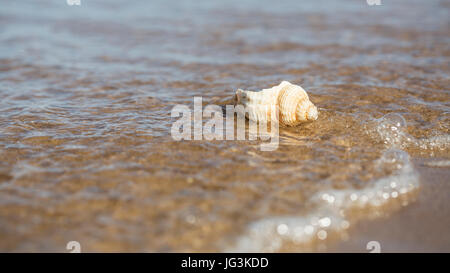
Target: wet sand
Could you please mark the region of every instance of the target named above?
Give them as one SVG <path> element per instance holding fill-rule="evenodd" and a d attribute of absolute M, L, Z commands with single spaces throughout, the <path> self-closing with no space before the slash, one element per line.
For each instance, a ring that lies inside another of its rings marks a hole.
<path fill-rule="evenodd" d="M 358 224 L 349 231 L 351 235 L 347 241 L 338 243 L 329 249 L 329 251 L 338 252 L 367 252 L 366 247 L 367 242 L 374 241 L 379 241 L 381 248 L 381 252 L 450 252 L 450 240 L 447 235 L 450 225 L 450 212 L 448 209 L 450 205 L 450 197 L 449 199 L 450 185 L 448 178 L 450 171 L 448 168 L 431 168 L 423 165 L 426 160 L 415 160 L 415 165 L 420 175 L 422 181 L 427 181 L 422 184 L 422 189 L 418 195 L 414 203 L 393 214 L 389 217 L 384 217 L 366 222 L 362 222 Z M 431 211 L 435 213 L 428 213 Z"/>
<path fill-rule="evenodd" d="M 83 251 L 130 252 L 239 251 L 365 251 L 366 242 L 375 240 L 381 243 L 382 251 L 450 251 L 449 229 L 450 119 L 450 30 L 448 1 L 391 1 L 380 7 L 369 7 L 365 1 L 288 1 L 282 6 L 269 1 L 155 1 L 130 4 L 125 1 L 83 1 L 80 7 L 69 6 L 63 1 L 30 1 L 8 1 L 0 12 L 0 252 L 64 252 L 68 241 L 79 241 Z M 271 152 L 260 151 L 261 140 L 228 141 L 224 140 L 176 141 L 170 133 L 176 119 L 170 116 L 175 105 L 193 106 L 194 97 L 202 97 L 204 104 L 230 104 L 237 88 L 256 90 L 276 85 L 285 80 L 301 85 L 319 110 L 319 119 L 294 127 L 281 127 L 279 148 Z"/>

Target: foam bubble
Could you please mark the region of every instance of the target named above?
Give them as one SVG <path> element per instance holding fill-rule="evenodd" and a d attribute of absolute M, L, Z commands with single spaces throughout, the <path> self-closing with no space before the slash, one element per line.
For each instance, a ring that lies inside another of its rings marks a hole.
<path fill-rule="evenodd" d="M 347 215 L 351 212 L 366 209 L 374 209 L 373 215 L 377 216 L 381 215 L 376 209 L 394 202 L 401 197 L 403 201 L 409 202 L 406 197 L 420 186 L 418 176 L 411 163 L 407 153 L 399 150 L 387 150 L 374 164 L 381 167 L 385 165 L 395 165 L 396 172 L 391 175 L 369 182 L 368 186 L 362 189 L 352 189 L 321 191 L 312 196 L 310 200 L 316 206 L 309 214 L 301 216 L 291 215 L 293 216 L 271 217 L 265 218 L 252 223 L 248 227 L 246 232 L 239 238 L 234 246 L 227 250 L 235 252 L 254 252 L 279 251 L 285 242 L 293 243 L 299 246 L 304 245 L 312 245 L 316 240 L 323 241 L 328 239 L 332 233 L 345 236 L 345 231 L 359 218 L 354 216 L 350 219 Z"/>
<path fill-rule="evenodd" d="M 409 148 L 414 148 L 422 150 L 440 150 L 442 151 L 449 148 L 450 144 L 450 134 L 439 134 L 426 138 L 417 139 L 410 135 L 406 132 L 407 124 L 403 116 L 397 113 L 389 113 L 379 119 L 375 119 L 373 123 L 369 121 L 369 126 L 367 129 L 367 133 L 375 138 L 380 139 L 385 144 L 387 148 L 398 148 L 402 149 Z M 448 120 L 448 115 L 444 114 L 439 119 L 440 126 L 447 126 L 443 120 Z"/>
<path fill-rule="evenodd" d="M 423 150 L 439 150 L 443 151 L 449 149 L 450 147 L 450 135 L 446 134 L 448 135 L 438 135 L 427 138 L 419 139 L 417 139 L 412 143 L 414 146 Z"/>
<path fill-rule="evenodd" d="M 390 113 L 377 120 L 377 125 L 376 130 L 384 143 L 390 147 L 402 147 L 412 139 L 407 135 L 404 131 L 406 127 L 406 122 L 402 115 L 395 113 Z"/>

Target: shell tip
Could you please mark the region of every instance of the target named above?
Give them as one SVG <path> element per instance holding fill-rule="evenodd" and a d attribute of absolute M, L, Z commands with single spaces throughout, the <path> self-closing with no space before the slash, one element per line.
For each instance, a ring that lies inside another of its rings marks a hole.
<path fill-rule="evenodd" d="M 238 103 L 242 100 L 242 95 L 244 91 L 245 90 L 239 89 L 237 89 L 235 96 L 235 102 Z"/>

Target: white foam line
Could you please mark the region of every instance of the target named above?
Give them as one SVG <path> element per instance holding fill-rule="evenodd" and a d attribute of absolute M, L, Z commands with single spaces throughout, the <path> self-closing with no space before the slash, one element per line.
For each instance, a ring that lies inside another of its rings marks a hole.
<path fill-rule="evenodd" d="M 297 244 L 301 250 L 302 244 L 309 244 L 317 240 L 326 240 L 330 232 L 341 233 L 350 227 L 350 219 L 346 218 L 347 211 L 381 207 L 402 197 L 402 201 L 410 193 L 419 187 L 419 181 L 418 176 L 411 163 L 407 154 L 402 151 L 395 151 L 389 150 L 375 164 L 381 163 L 385 164 L 398 163 L 392 161 L 392 155 L 395 154 L 394 161 L 401 161 L 402 167 L 394 174 L 368 183 L 368 187 L 358 190 L 353 189 L 321 191 L 311 197 L 311 201 L 317 204 L 316 209 L 307 215 L 300 216 L 294 215 L 278 217 L 270 217 L 259 220 L 250 224 L 244 234 L 238 238 L 234 246 L 225 250 L 233 252 L 271 252 L 278 251 L 283 247 L 283 243 L 288 242 Z"/>
<path fill-rule="evenodd" d="M 440 161 L 433 161 L 424 163 L 424 165 L 432 167 L 450 167 L 450 160 L 442 160 Z"/>

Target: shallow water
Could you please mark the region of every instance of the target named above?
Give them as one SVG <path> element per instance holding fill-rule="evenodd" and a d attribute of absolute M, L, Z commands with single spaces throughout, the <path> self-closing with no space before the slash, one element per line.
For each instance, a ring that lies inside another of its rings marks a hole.
<path fill-rule="evenodd" d="M 353 238 L 352 227 L 378 219 L 395 218 L 397 213 L 411 206 L 429 182 L 426 176 L 420 176 L 414 162 L 420 159 L 426 167 L 439 169 L 441 182 L 450 175 L 450 65 L 450 29 L 448 1 L 386 1 L 383 6 L 368 6 L 365 1 L 283 1 L 282 5 L 269 1 L 106 1 L 81 1 L 81 6 L 68 6 L 64 0 L 56 1 L 7 1 L 0 11 L 0 251 L 65 251 L 67 241 L 78 240 L 84 251 L 325 251 Z M 318 121 L 291 128 L 280 127 L 280 143 L 277 151 L 265 152 L 260 150 L 261 141 L 175 141 L 171 136 L 171 110 L 177 103 L 193 107 L 193 96 L 202 96 L 204 105 L 230 103 L 236 88 L 257 90 L 279 84 L 283 79 L 303 86 L 319 110 Z M 448 198 L 449 191 L 441 191 L 436 198 Z M 430 209 L 424 214 L 433 215 L 437 211 Z M 444 235 L 443 242 L 450 242 L 449 235 Z"/>

